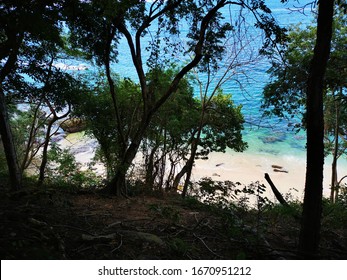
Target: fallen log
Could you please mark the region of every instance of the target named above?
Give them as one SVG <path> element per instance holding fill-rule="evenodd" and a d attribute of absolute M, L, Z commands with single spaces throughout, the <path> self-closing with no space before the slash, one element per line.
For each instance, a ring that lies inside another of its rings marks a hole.
<path fill-rule="evenodd" d="M 275 195 L 275 196 L 277 199 L 281 204 L 282 205 L 289 209 L 293 209 L 286 201 L 282 195 L 278 190 L 272 181 L 268 173 L 265 173 L 265 178 L 270 185 L 272 190 Z M 293 212 L 292 211 L 292 216 L 298 221 L 302 220 L 301 219 L 301 216 L 298 215 Z"/>
<path fill-rule="evenodd" d="M 282 195 L 278 190 L 272 181 L 268 173 L 265 173 L 265 176 L 264 176 L 268 183 L 269 183 L 272 190 L 275 196 L 279 202 L 283 205 L 287 207 L 289 207 L 289 205 L 286 201 Z"/>

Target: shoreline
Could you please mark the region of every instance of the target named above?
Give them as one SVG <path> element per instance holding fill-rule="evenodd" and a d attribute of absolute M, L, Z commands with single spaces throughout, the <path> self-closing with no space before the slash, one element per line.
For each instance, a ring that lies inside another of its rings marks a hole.
<path fill-rule="evenodd" d="M 293 197 L 302 201 L 304 192 L 305 174 L 306 164 L 304 159 L 300 159 L 263 154 L 245 153 L 239 153 L 211 154 L 210 159 L 206 163 L 199 161 L 196 165 L 194 174 L 197 180 L 207 176 L 220 181 L 229 180 L 235 182 L 239 182 L 243 185 L 248 185 L 257 182 L 266 186 L 266 190 L 265 195 L 274 202 L 275 198 L 268 183 L 264 177 L 266 172 L 268 173 L 275 186 L 283 196 L 290 192 Z"/>
<path fill-rule="evenodd" d="M 288 155 L 281 155 L 261 154 L 247 151 L 242 153 L 231 152 L 223 153 L 211 153 L 208 160 L 196 160 L 196 164 L 193 170 L 193 179 L 198 180 L 204 177 L 210 177 L 215 180 L 222 181 L 229 180 L 235 182 L 239 182 L 243 185 L 247 185 L 258 181 L 267 187 L 267 194 L 269 198 L 274 196 L 269 185 L 263 176 L 268 173 L 273 182 L 282 195 L 289 193 L 299 200 L 303 200 L 305 183 L 306 169 L 306 159 L 304 156 Z M 331 168 L 331 160 L 328 156 L 325 161 L 324 169 L 323 190 L 323 195 L 329 198 L 330 192 Z M 338 177 L 345 175 L 341 171 L 347 172 L 347 160 L 341 160 L 338 165 Z"/>
<path fill-rule="evenodd" d="M 305 153 L 299 154 L 291 154 L 289 149 L 286 155 L 276 154 L 258 153 L 253 150 L 246 150 L 245 152 L 239 153 L 231 151 L 224 153 L 211 152 L 208 160 L 196 160 L 192 173 L 192 180 L 196 182 L 205 177 L 209 177 L 216 181 L 226 181 L 239 182 L 243 185 L 248 185 L 258 181 L 266 186 L 266 194 L 269 199 L 275 198 L 268 183 L 264 178 L 265 173 L 268 173 L 273 182 L 283 196 L 290 192 L 293 197 L 303 201 L 306 169 L 306 164 Z M 97 141 L 81 133 L 71 133 L 64 138 L 58 143 L 64 148 L 69 148 L 78 162 L 82 164 L 82 169 L 93 158 Z M 331 158 L 325 158 L 323 189 L 323 195 L 329 197 L 330 191 L 331 169 Z M 338 166 L 338 177 L 345 175 L 341 172 L 347 173 L 347 160 L 340 159 Z M 102 164 L 97 164 L 95 167 L 98 173 L 102 174 L 104 168 Z"/>

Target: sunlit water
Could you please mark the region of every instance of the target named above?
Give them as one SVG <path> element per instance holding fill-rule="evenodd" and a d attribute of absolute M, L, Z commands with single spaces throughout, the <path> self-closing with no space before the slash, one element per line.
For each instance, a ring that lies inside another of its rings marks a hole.
<path fill-rule="evenodd" d="M 260 109 L 263 87 L 270 80 L 266 72 L 271 64 L 264 58 L 259 58 L 252 63 L 236 69 L 236 74 L 222 86 L 225 93 L 232 94 L 234 102 L 238 105 L 243 105 L 242 112 L 246 120 L 244 134 L 244 138 L 249 144 L 249 151 L 253 153 L 267 153 L 275 155 L 281 153 L 304 155 L 305 143 L 304 133 L 297 135 L 288 126 L 288 122 L 279 120 L 275 118 L 264 118 L 262 109 Z M 309 8 L 306 9 L 307 14 L 290 11 L 288 6 L 281 4 L 280 1 L 274 0 L 270 1 L 266 1 L 272 10 L 275 17 L 280 25 L 286 27 L 292 24 L 302 23 L 307 24 L 311 22 L 313 18 Z M 113 65 L 114 72 L 124 77 L 129 77 L 137 81 L 136 72 L 131 62 L 129 49 L 125 40 L 121 40 L 118 48 L 119 54 L 117 63 Z M 253 33 L 249 38 L 255 40 L 249 44 L 249 51 L 245 50 L 244 55 L 256 57 L 258 50 L 261 45 L 261 32 L 253 27 L 252 15 L 247 15 L 250 22 L 249 27 L 249 32 Z M 227 19 L 235 17 L 234 12 L 224 8 L 223 13 Z M 180 27 L 183 34 L 187 29 L 186 23 L 183 22 Z M 196 85 L 194 94 L 199 95 L 198 87 Z M 204 81 L 204 76 L 200 74 L 200 79 Z M 147 46 L 144 44 L 143 49 Z M 244 59 L 241 56 L 240 60 Z"/>
<path fill-rule="evenodd" d="M 238 74 L 223 85 L 223 92 L 232 94 L 235 104 L 243 106 L 242 111 L 246 121 L 243 134 L 244 138 L 248 143 L 249 147 L 246 153 L 256 155 L 267 156 L 277 156 L 285 159 L 291 163 L 305 158 L 305 151 L 306 139 L 304 131 L 297 133 L 290 128 L 287 120 L 281 120 L 274 118 L 265 118 L 260 107 L 261 103 L 263 87 L 269 80 L 269 76 L 266 72 L 270 66 L 269 62 L 264 58 L 260 58 L 254 62 L 236 70 Z M 293 24 L 301 24 L 305 26 L 313 21 L 314 16 L 311 12 L 310 7 L 306 7 L 305 13 L 294 11 L 292 6 L 282 4 L 277 0 L 265 1 L 270 7 L 274 16 L 279 24 L 284 27 L 288 27 Z M 118 48 L 119 54 L 117 63 L 113 65 L 113 71 L 121 76 L 137 80 L 136 72 L 131 62 L 130 55 L 127 44 L 125 40 L 121 40 Z M 255 50 L 260 47 L 261 43 L 256 40 L 249 45 L 252 49 L 251 53 L 246 51 L 244 55 L 249 55 L 256 56 Z M 347 160 L 344 158 L 339 160 L 339 168 L 342 174 L 347 173 Z M 255 33 L 250 36 L 254 39 L 262 37 L 251 23 L 248 30 Z M 87 69 L 82 64 L 81 73 L 95 74 L 92 66 Z M 228 19 L 234 13 L 227 8 L 223 12 Z M 300 3 L 293 1 L 297 6 L 302 6 L 311 1 L 300 1 Z M 183 22 L 181 26 L 182 34 L 187 30 L 186 23 Z M 331 161 L 329 158 L 326 161 L 329 165 Z M 204 76 L 200 75 L 201 80 L 204 81 Z M 195 94 L 199 94 L 197 86 Z"/>

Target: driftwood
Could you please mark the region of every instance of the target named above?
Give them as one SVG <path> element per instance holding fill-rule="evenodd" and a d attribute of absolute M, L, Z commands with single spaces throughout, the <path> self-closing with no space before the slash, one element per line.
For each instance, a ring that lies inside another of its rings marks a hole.
<path fill-rule="evenodd" d="M 289 171 L 285 170 L 282 166 L 276 165 L 272 165 L 273 171 L 276 172 L 289 173 Z"/>
<path fill-rule="evenodd" d="M 267 181 L 270 185 L 273 192 L 278 201 L 283 205 L 287 207 L 289 207 L 289 205 L 286 201 L 282 195 L 278 190 L 272 181 L 268 173 L 265 173 L 265 176 L 264 176 Z"/>
<path fill-rule="evenodd" d="M 280 169 L 273 169 L 274 172 L 286 173 L 290 173 L 286 170 Z"/>

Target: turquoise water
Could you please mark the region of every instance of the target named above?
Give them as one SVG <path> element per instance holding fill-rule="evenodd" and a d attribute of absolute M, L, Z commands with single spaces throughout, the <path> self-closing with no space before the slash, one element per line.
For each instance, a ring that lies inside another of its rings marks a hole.
<path fill-rule="evenodd" d="M 234 102 L 243 106 L 242 111 L 246 120 L 245 129 L 243 134 L 245 139 L 249 144 L 249 152 L 260 153 L 269 153 L 275 155 L 283 152 L 304 155 L 305 143 L 305 138 L 302 133 L 298 136 L 289 128 L 287 121 L 282 121 L 275 118 L 271 119 L 263 117 L 263 113 L 260 108 L 263 88 L 269 78 L 266 72 L 270 64 L 264 57 L 257 59 L 258 50 L 261 45 L 261 33 L 253 27 L 253 21 L 251 15 L 246 15 L 250 23 L 247 27 L 251 34 L 244 38 L 251 41 L 241 55 L 240 60 L 246 60 L 251 56 L 255 61 L 243 67 L 238 67 L 235 69 L 236 73 L 232 78 L 223 85 L 223 92 L 232 94 Z M 312 21 L 313 17 L 308 11 L 307 15 L 297 12 L 291 12 L 288 10 L 289 6 L 284 5 L 275 0 L 271 1 L 266 1 L 272 10 L 275 17 L 280 25 L 284 27 L 301 22 L 307 24 Z M 129 59 L 130 55 L 126 42 L 121 40 L 118 50 L 119 52 L 118 63 L 113 65 L 113 70 L 123 76 L 137 80 L 135 71 Z M 227 19 L 235 16 L 234 10 L 224 9 L 223 13 Z M 186 23 L 181 22 L 181 32 L 184 33 L 187 29 Z M 201 75 L 201 80 L 204 81 L 205 76 Z M 196 95 L 200 94 L 196 86 Z M 176 58 L 182 60 L 185 58 Z"/>
<path fill-rule="evenodd" d="M 269 76 L 266 72 L 270 65 L 267 59 L 257 57 L 259 47 L 261 46 L 261 33 L 253 26 L 254 22 L 251 16 L 246 14 L 246 18 L 249 22 L 248 29 L 248 35 L 244 34 L 245 41 L 251 41 L 246 46 L 239 58 L 239 61 L 246 61 L 251 57 L 254 61 L 242 67 L 236 67 L 234 76 L 223 85 L 223 92 L 232 94 L 235 103 L 243 106 L 242 111 L 246 121 L 243 135 L 249 146 L 248 152 L 256 154 L 282 155 L 288 155 L 302 158 L 305 157 L 305 147 L 306 143 L 305 132 L 296 133 L 293 129 L 288 126 L 288 121 L 275 118 L 267 118 L 263 117 L 263 112 L 260 108 L 263 88 L 269 80 Z M 264 1 L 271 9 L 275 18 L 280 25 L 284 27 L 300 23 L 304 26 L 312 22 L 314 18 L 309 6 L 303 11 L 296 11 L 293 5 L 302 6 L 311 1 L 288 1 L 291 3 L 286 5 L 282 4 L 277 0 Z M 137 80 L 136 72 L 130 59 L 130 53 L 126 42 L 123 38 L 118 47 L 119 54 L 117 63 L 113 65 L 113 71 L 124 77 L 128 77 L 134 80 Z M 225 9 L 223 13 L 227 19 L 235 18 L 235 10 Z M 182 21 L 179 26 L 183 35 L 187 31 L 187 23 Z M 345 166 L 347 171 L 347 159 L 340 159 L 340 165 Z M 186 60 L 188 58 L 180 57 L 174 57 L 175 62 Z M 143 50 L 145 47 L 147 38 L 143 38 Z M 207 79 L 202 74 L 200 77 L 202 81 Z M 198 87 L 195 87 L 196 94 L 199 94 Z"/>

